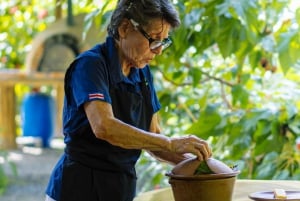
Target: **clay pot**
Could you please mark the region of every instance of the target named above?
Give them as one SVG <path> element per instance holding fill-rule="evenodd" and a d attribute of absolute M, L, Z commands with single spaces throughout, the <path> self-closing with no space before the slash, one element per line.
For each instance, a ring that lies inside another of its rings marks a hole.
<path fill-rule="evenodd" d="M 175 201 L 221 201 L 219 200 L 226 201 L 232 201 L 232 197 L 234 186 L 236 180 L 236 176 L 240 173 L 238 172 L 227 173 L 215 174 L 195 175 L 191 176 L 175 175 L 171 173 L 166 175 L 170 177 L 169 182 L 171 186 Z"/>
<path fill-rule="evenodd" d="M 192 158 L 185 160 L 178 164 L 172 169 L 172 173 L 168 174 L 169 178 L 169 182 L 171 185 L 175 201 L 231 201 L 236 177 L 240 171 L 235 171 L 222 162 L 218 160 L 211 158 L 207 159 L 206 163 L 210 170 L 211 170 L 209 174 L 199 174 L 195 175 L 196 170 L 202 161 L 197 160 L 197 158 Z"/>

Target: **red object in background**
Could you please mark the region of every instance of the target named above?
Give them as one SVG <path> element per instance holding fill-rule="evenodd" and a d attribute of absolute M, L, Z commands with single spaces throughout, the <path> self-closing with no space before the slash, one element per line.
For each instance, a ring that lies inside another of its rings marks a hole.
<path fill-rule="evenodd" d="M 9 9 L 9 13 L 13 15 L 14 14 L 19 10 L 18 7 L 19 6 L 14 6 Z"/>
<path fill-rule="evenodd" d="M 48 11 L 45 9 L 41 9 L 38 13 L 38 17 L 39 19 L 43 19 L 48 16 Z"/>
<path fill-rule="evenodd" d="M 6 56 L 3 56 L 1 59 L 1 63 L 5 64 L 5 62 L 6 64 L 8 60 Z"/>
<path fill-rule="evenodd" d="M 300 138 L 299 136 L 296 140 L 296 148 L 299 152 L 300 150 Z"/>

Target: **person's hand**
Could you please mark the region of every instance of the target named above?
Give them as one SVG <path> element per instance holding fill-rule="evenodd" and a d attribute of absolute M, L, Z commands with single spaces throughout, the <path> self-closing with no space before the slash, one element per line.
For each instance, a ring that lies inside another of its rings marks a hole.
<path fill-rule="evenodd" d="M 197 156 L 198 160 L 207 160 L 212 154 L 211 149 L 206 141 L 197 137 L 193 135 L 188 135 L 190 136 L 181 137 L 171 138 L 171 151 L 181 154 L 187 153 L 191 153 Z"/>

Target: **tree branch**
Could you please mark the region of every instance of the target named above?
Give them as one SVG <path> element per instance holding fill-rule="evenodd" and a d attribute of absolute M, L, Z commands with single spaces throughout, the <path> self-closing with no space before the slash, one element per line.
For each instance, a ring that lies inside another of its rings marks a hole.
<path fill-rule="evenodd" d="M 233 108 L 229 101 L 227 100 L 225 91 L 224 86 L 224 84 L 223 83 L 219 83 L 221 84 L 221 96 L 225 103 L 229 109 L 233 110 Z"/>
<path fill-rule="evenodd" d="M 220 82 L 222 84 L 232 87 L 235 85 L 231 83 L 216 77 L 212 76 L 205 72 L 201 71 L 202 73 L 203 74 L 209 78 L 210 79 Z"/>
<path fill-rule="evenodd" d="M 185 105 L 187 104 L 181 103 L 178 105 L 181 106 L 184 110 L 194 123 L 197 122 L 197 118 L 193 114 L 190 109 Z M 180 100 L 177 101 L 180 102 Z"/>
<path fill-rule="evenodd" d="M 232 87 L 235 85 L 231 83 L 216 77 L 209 75 L 210 74 L 205 72 L 201 70 L 200 70 L 202 74 L 206 76 L 208 78 L 206 79 L 201 80 L 201 83 L 207 82 L 207 81 L 211 80 L 211 79 L 219 82 L 230 87 Z M 170 79 L 166 76 L 165 75 L 162 71 L 163 70 L 158 69 L 158 70 L 162 75 L 165 80 L 176 86 L 183 86 L 192 85 L 192 82 L 185 82 L 180 84 L 175 82 L 171 79 Z M 183 64 L 189 68 L 191 67 L 191 65 L 187 64 L 187 63 Z"/>
<path fill-rule="evenodd" d="M 162 75 L 165 80 L 172 84 L 176 86 L 187 86 L 193 84 L 191 82 L 187 82 L 183 83 L 180 84 L 175 82 L 171 79 L 170 79 L 166 76 L 165 75 L 162 71 L 163 70 L 158 69 L 158 70 Z"/>

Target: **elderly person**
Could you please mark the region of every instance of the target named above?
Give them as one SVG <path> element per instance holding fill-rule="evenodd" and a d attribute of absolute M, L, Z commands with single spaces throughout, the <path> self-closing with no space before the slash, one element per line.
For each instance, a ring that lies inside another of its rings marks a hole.
<path fill-rule="evenodd" d="M 191 135 L 180 137 L 167 137 L 161 133 L 158 121 L 158 112 L 160 105 L 153 84 L 153 80 L 148 63 L 157 55 L 161 54 L 171 43 L 168 34 L 171 29 L 180 25 L 178 14 L 172 4 L 167 0 L 120 0 L 112 15 L 108 30 L 108 36 L 105 42 L 94 47 L 78 56 L 68 69 L 65 78 L 65 97 L 63 114 L 65 142 L 66 146 L 65 152 L 58 162 L 52 173 L 46 193 L 46 200 L 65 201 L 132 201 L 135 195 L 136 185 L 136 178 L 135 165 L 143 149 L 148 151 L 159 160 L 175 164 L 194 155 L 200 160 L 206 159 L 211 156 L 211 151 L 206 141 Z"/>

